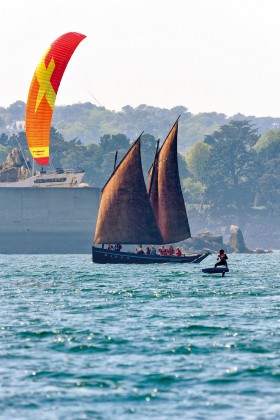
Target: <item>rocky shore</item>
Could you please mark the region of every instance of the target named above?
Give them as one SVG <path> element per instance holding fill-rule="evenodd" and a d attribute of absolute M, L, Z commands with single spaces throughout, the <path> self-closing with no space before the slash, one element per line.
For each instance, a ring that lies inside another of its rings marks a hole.
<path fill-rule="evenodd" d="M 271 249 L 267 251 L 263 249 L 257 248 L 254 250 L 249 249 L 246 245 L 244 239 L 243 234 L 240 228 L 235 225 L 230 225 L 230 238 L 228 244 L 224 243 L 223 236 L 215 235 L 209 232 L 199 232 L 187 240 L 183 242 L 183 247 L 187 253 L 201 253 L 206 252 L 217 253 L 220 249 L 224 249 L 227 253 L 247 253 L 254 254 L 252 253 L 262 254 L 272 252 Z"/>

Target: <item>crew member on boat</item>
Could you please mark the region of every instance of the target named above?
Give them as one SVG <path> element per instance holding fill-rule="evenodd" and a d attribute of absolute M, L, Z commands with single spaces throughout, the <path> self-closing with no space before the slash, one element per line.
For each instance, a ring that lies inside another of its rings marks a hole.
<path fill-rule="evenodd" d="M 144 252 L 148 255 L 149 255 L 151 254 L 151 250 L 149 246 L 146 247 L 146 252 Z"/>
<path fill-rule="evenodd" d="M 167 255 L 167 250 L 166 250 L 164 245 L 162 245 L 162 246 L 158 248 L 158 249 L 160 256 L 164 256 Z"/>
<path fill-rule="evenodd" d="M 182 252 L 180 248 L 178 246 L 175 251 L 175 255 L 178 257 L 181 257 L 182 256 Z"/>
<path fill-rule="evenodd" d="M 116 252 L 120 252 L 122 248 L 122 245 L 118 243 L 116 245 L 115 243 L 114 249 Z"/>
<path fill-rule="evenodd" d="M 156 247 L 153 245 L 152 244 L 151 251 L 151 255 L 157 255 Z"/>
<path fill-rule="evenodd" d="M 175 251 L 172 245 L 169 245 L 168 251 L 168 255 L 171 256 L 173 256 L 175 252 Z"/>
<path fill-rule="evenodd" d="M 144 252 L 142 246 L 143 245 L 139 245 L 139 246 L 136 250 L 136 254 L 140 255 L 144 254 Z"/>

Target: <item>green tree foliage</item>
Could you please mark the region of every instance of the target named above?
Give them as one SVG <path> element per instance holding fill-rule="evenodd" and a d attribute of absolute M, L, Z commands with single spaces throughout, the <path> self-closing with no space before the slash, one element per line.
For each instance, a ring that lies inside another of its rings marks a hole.
<path fill-rule="evenodd" d="M 203 182 L 207 176 L 207 168 L 211 147 L 207 144 L 202 141 L 199 141 L 193 145 L 188 152 L 186 156 L 187 167 L 194 177 L 194 178 Z"/>
<path fill-rule="evenodd" d="M 184 118 L 180 122 L 180 133 L 183 133 L 179 137 L 179 150 L 184 153 L 194 144 L 206 135 L 212 133 L 216 130 L 223 124 L 226 122 L 226 114 L 219 114 L 212 112 L 214 113 L 200 113 L 196 115 L 189 114 L 191 115 L 188 119 Z"/>
<path fill-rule="evenodd" d="M 187 204 L 200 204 L 202 203 L 204 198 L 205 186 L 201 182 L 193 180 L 192 178 L 188 177 L 184 179 L 183 180 L 182 185 L 182 189 L 185 200 Z"/>
<path fill-rule="evenodd" d="M 224 125 L 220 127 L 219 131 L 215 131 L 212 135 L 206 135 L 204 141 L 206 144 L 212 145 L 219 144 L 221 141 L 226 142 L 232 142 L 242 144 L 247 148 L 250 149 L 257 143 L 260 137 L 258 133 L 258 129 L 254 128 L 254 127 L 250 122 L 246 120 L 236 121 L 232 120 L 228 125 Z"/>
<path fill-rule="evenodd" d="M 113 135 L 105 134 L 107 135 L 103 135 L 100 139 L 100 147 L 102 152 L 104 153 L 113 152 L 121 150 L 128 150 L 130 142 L 128 138 L 123 134 L 119 134 Z"/>
<path fill-rule="evenodd" d="M 24 120 L 25 116 L 25 103 L 22 101 L 16 101 L 16 102 L 12 104 L 7 108 L 7 112 L 10 117 L 10 122 L 14 120 L 20 120 L 18 121 Z"/>
<path fill-rule="evenodd" d="M 179 171 L 180 179 L 182 179 L 186 178 L 190 176 L 190 173 L 187 166 L 186 162 L 184 158 L 181 154 L 178 154 L 177 159 L 178 157 L 178 167 Z"/>
<path fill-rule="evenodd" d="M 280 130 L 270 130 L 260 137 L 258 141 L 255 145 L 254 148 L 259 155 L 262 160 L 265 161 L 276 158 L 280 156 Z"/>
<path fill-rule="evenodd" d="M 143 130 L 157 138 L 164 139 L 168 133 L 172 124 L 181 115 L 179 124 L 178 149 L 180 153 L 185 154 L 193 144 L 200 140 L 206 135 L 210 135 L 221 126 L 226 124 L 231 120 L 241 121 L 246 119 L 245 115 L 237 114 L 231 118 L 222 113 L 210 112 L 206 113 L 192 114 L 185 106 L 177 106 L 170 109 L 160 108 L 142 104 L 134 108 L 129 105 L 124 106 L 121 111 L 112 111 L 101 106 L 97 106 L 89 102 L 63 106 L 55 106 L 52 121 L 53 126 L 61 133 L 66 141 L 78 138 L 85 144 L 95 143 L 98 144 L 101 137 L 106 134 L 112 135 L 122 133 L 132 140 L 135 140 Z M 23 120 L 25 116 L 25 102 L 18 101 L 6 108 L 0 107 L 0 128 L 4 133 L 8 126 L 15 120 Z M 258 126 L 261 134 L 276 127 L 280 127 L 280 119 L 269 117 L 250 117 L 250 121 Z"/>
<path fill-rule="evenodd" d="M 280 161 L 280 156 L 279 156 L 264 163 L 264 172 L 258 181 L 258 192 L 256 205 L 258 205 L 265 208 L 267 216 L 275 216 L 279 218 L 280 210 L 280 179 L 279 175 Z"/>
<path fill-rule="evenodd" d="M 279 215 L 280 203 L 280 179 L 279 175 L 280 161 L 280 130 L 270 130 L 262 136 L 255 145 L 254 148 L 257 152 L 259 157 L 259 162 L 262 169 L 262 173 L 257 184 L 257 193 L 255 202 L 255 206 L 264 208 L 269 215 Z"/>
<path fill-rule="evenodd" d="M 0 143 L 2 146 L 6 146 L 8 145 L 9 137 L 7 134 L 3 133 L 2 133 L 0 137 Z"/>
<path fill-rule="evenodd" d="M 207 175 L 205 183 L 206 187 L 205 196 L 206 201 L 212 206 L 218 214 L 229 213 L 235 214 L 239 219 L 240 226 L 243 226 L 243 218 L 248 212 L 253 205 L 256 192 L 257 180 L 259 176 L 259 168 L 257 156 L 253 147 L 259 139 L 258 131 L 246 120 L 244 121 L 232 121 L 227 125 L 222 126 L 219 131 L 205 137 L 205 143 L 211 146 L 207 166 Z"/>
<path fill-rule="evenodd" d="M 147 181 L 148 173 L 148 172 L 154 160 L 157 144 L 155 137 L 149 134 L 143 134 L 141 138 L 141 157 L 144 176 Z"/>

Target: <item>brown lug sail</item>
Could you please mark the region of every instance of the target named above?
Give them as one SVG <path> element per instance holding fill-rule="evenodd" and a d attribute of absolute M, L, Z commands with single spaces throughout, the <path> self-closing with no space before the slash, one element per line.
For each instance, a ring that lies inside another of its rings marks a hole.
<path fill-rule="evenodd" d="M 135 142 L 129 151 L 117 167 L 103 189 L 97 222 L 94 241 L 95 244 L 114 243 L 130 244 L 149 243 L 162 244 L 163 240 L 156 221 L 149 199 L 146 189 L 141 163 L 140 146 L 140 136 Z"/>
<path fill-rule="evenodd" d="M 177 143 L 178 121 L 177 119 L 156 157 L 154 164 L 149 173 L 149 179 L 148 188 L 151 204 L 153 209 L 165 244 L 177 242 L 189 238 L 191 235 L 186 211 L 180 183 L 177 156 Z"/>

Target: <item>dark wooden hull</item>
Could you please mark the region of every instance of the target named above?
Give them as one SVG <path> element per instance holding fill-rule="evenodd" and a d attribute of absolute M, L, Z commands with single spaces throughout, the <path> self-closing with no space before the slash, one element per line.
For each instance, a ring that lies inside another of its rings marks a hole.
<path fill-rule="evenodd" d="M 123 252 L 109 251 L 105 249 L 99 248 L 92 246 L 92 261 L 95 263 L 104 264 L 108 263 L 113 264 L 148 264 L 171 263 L 199 263 L 207 257 L 209 253 L 189 255 L 189 256 L 176 257 L 153 255 L 141 255 L 128 252 Z"/>

